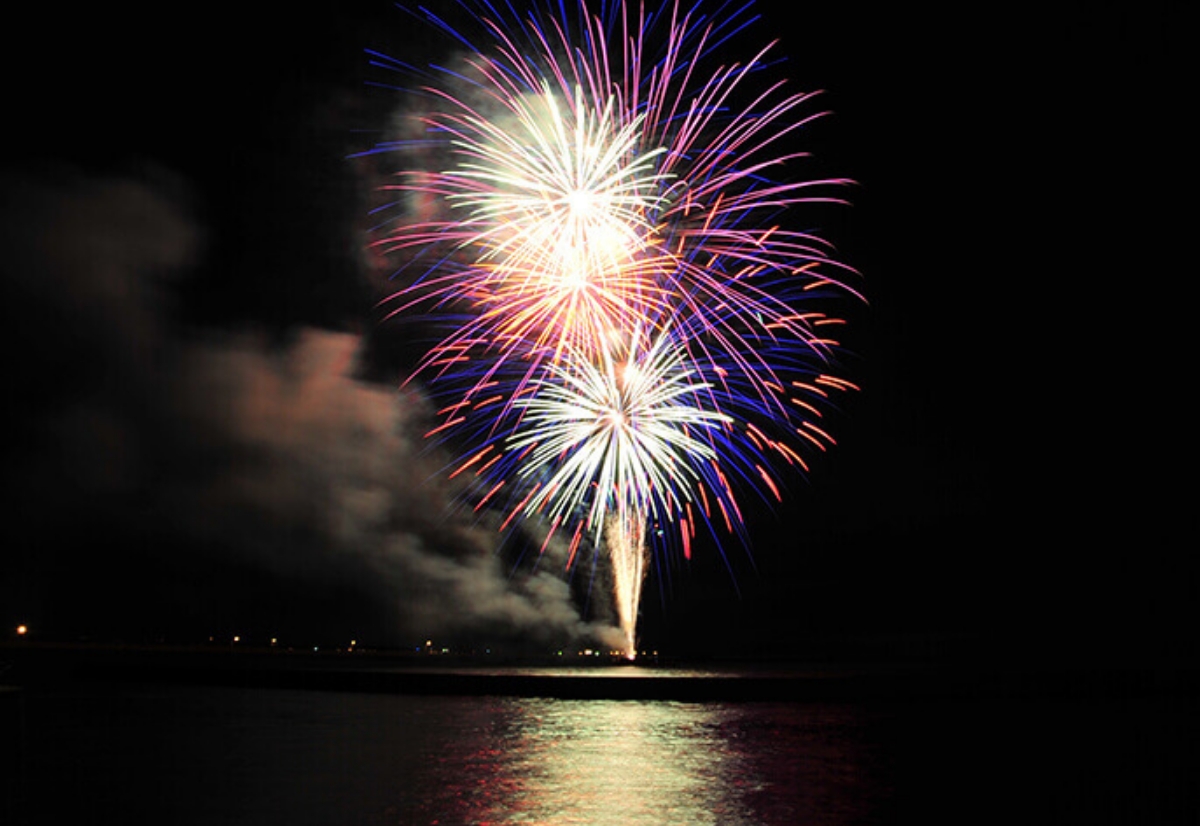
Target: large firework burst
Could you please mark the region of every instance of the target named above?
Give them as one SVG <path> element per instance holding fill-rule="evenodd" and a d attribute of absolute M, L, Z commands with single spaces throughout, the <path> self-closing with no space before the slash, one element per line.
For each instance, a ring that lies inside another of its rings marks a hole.
<path fill-rule="evenodd" d="M 843 280 L 851 273 L 818 235 L 783 223 L 789 209 L 837 199 L 830 191 L 845 180 L 797 178 L 793 134 L 822 113 L 810 110 L 812 97 L 769 77 L 768 46 L 732 63 L 720 60 L 750 19 L 749 2 L 713 16 L 671 2 L 653 11 L 616 2 L 535 5 L 522 13 L 481 0 L 460 0 L 467 22 L 455 27 L 424 9 L 416 13 L 468 51 L 462 67 L 418 70 L 377 54 L 378 64 L 420 79 L 410 90 L 428 103 L 421 122 L 441 164 L 404 172 L 392 189 L 420 196 L 430 209 L 419 221 L 407 213 L 376 241 L 380 248 L 405 255 L 393 312 L 442 316 L 450 323 L 415 371 L 450 399 L 435 430 L 469 449 L 454 474 L 472 473 L 477 507 L 502 506 L 513 518 L 542 518 L 570 530 L 572 554 L 589 531 L 593 545 L 644 549 L 646 519 L 677 525 L 686 555 L 698 522 L 738 532 L 737 479 L 779 497 L 782 466 L 805 468 L 803 452 L 833 442 L 819 422 L 830 394 L 853 385 L 832 375 L 837 319 L 826 316 L 816 300 L 831 293 L 855 293 Z"/>

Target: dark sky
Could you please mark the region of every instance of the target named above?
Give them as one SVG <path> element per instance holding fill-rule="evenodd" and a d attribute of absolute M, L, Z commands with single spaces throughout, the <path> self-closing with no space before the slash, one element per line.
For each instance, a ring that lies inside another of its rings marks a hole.
<path fill-rule="evenodd" d="M 437 58 L 430 36 L 387 2 L 327 3 L 242 14 L 95 6 L 69 13 L 46 9 L 5 51 L 7 151 L 3 164 L 8 443 L 2 471 L 9 530 L 0 577 L 0 627 L 26 623 L 47 637 L 192 640 L 213 633 L 302 641 L 529 640 L 535 647 L 590 633 L 577 593 L 548 566 L 510 581 L 493 554 L 494 534 L 440 517 L 448 492 L 425 479 L 440 465 L 415 438 L 427 413 L 417 392 L 400 394 L 401 335 L 375 307 L 386 287 L 364 245 L 372 167 L 347 157 L 372 145 L 406 101 L 367 82 L 388 79 L 368 66 L 364 47 L 415 59 Z M 844 259 L 861 271 L 869 306 L 851 307 L 846 374 L 861 386 L 832 424 L 839 442 L 773 513 L 751 506 L 753 561 L 733 542 L 727 548 L 737 585 L 711 549 L 647 584 L 643 638 L 669 651 L 807 652 L 841 639 L 931 640 L 989 651 L 1160 658 L 1195 649 L 1194 523 L 1181 481 L 1191 476 L 1191 441 L 1177 436 L 1180 328 L 1169 321 L 1185 273 L 1170 254 L 1182 118 L 1180 20 L 1168 4 L 1088 4 L 1075 13 L 1009 6 L 945 13 L 942 4 L 813 8 L 763 2 L 757 39 L 778 36 L 796 86 L 822 89 L 833 113 L 805 137 L 831 173 L 854 178 L 853 207 L 822 216 Z"/>

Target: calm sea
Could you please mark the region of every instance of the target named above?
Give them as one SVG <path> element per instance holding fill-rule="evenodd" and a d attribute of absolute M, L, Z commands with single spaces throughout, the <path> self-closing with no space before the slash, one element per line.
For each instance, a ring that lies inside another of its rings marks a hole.
<path fill-rule="evenodd" d="M 435 696 L 95 682 L 30 693 L 23 698 L 21 742 L 4 744 L 19 751 L 18 782 L 5 786 L 20 799 L 8 812 L 30 824 L 108 823 L 197 824 L 666 824 L 1089 823 L 1150 824 L 1198 822 L 1198 718 L 1194 702 L 1148 699 L 1083 702 L 978 700 L 851 703 L 710 702 Z"/>

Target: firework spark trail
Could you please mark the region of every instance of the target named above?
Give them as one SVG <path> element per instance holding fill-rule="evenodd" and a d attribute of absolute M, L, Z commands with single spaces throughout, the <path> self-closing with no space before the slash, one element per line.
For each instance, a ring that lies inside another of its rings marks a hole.
<path fill-rule="evenodd" d="M 397 276 L 409 281 L 393 298 L 393 313 L 443 315 L 451 325 L 414 371 L 449 399 L 431 436 L 458 440 L 471 448 L 452 474 L 474 478 L 477 507 L 505 506 L 508 519 L 542 519 L 571 533 L 571 559 L 584 542 L 609 550 L 630 651 L 646 557 L 646 519 L 677 525 L 686 556 L 698 524 L 739 533 L 742 521 L 734 489 L 745 487 L 781 498 L 779 464 L 806 471 L 803 453 L 833 443 L 819 421 L 832 392 L 854 387 L 829 375 L 838 344 L 827 333 L 840 322 L 814 309 L 814 301 L 831 293 L 858 295 L 843 280 L 853 275 L 821 237 L 779 224 L 789 207 L 842 200 L 828 193 L 845 179 L 799 180 L 789 171 L 807 155 L 788 149 L 795 133 L 825 113 L 810 110 L 813 94 L 788 92 L 783 81 L 763 82 L 770 45 L 745 61 L 704 69 L 749 22 L 749 3 L 713 16 L 670 3 L 655 11 L 599 0 L 598 12 L 580 0 L 569 15 L 566 4 L 499 9 L 484 0 L 460 0 L 477 31 L 468 36 L 423 9 L 415 14 L 470 49 L 465 68 L 420 70 L 428 141 L 446 158 L 439 168 L 406 172 L 392 189 L 423 198 L 427 214 L 398 224 L 377 242 L 381 249 L 409 257 Z M 385 68 L 413 71 L 397 62 L 383 60 Z"/>
<path fill-rule="evenodd" d="M 605 532 L 608 537 L 609 555 L 613 571 L 613 587 L 620 627 L 625 639 L 625 658 L 632 660 L 636 658 L 636 629 L 642 586 L 647 572 L 648 562 L 645 537 L 646 527 L 645 515 L 638 510 L 620 512 L 607 517 Z"/>

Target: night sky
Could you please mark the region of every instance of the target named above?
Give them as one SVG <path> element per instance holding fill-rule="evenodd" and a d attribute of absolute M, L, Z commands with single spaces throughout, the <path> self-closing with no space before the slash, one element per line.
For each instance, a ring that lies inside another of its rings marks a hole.
<path fill-rule="evenodd" d="M 549 647 L 589 634 L 583 594 L 549 566 L 509 581 L 488 533 L 443 519 L 445 487 L 425 480 L 441 465 L 418 438 L 428 414 L 417 389 L 398 390 L 412 348 L 379 308 L 387 268 L 366 250 L 367 211 L 388 160 L 353 161 L 410 102 L 368 82 L 394 80 L 369 67 L 364 47 L 418 60 L 440 59 L 432 37 L 388 2 L 321 3 L 225 14 L 206 8 L 40 10 L 4 50 L 6 152 L 2 162 L 6 445 L 2 467 L 7 533 L 0 572 L 0 630 L 26 623 L 41 639 L 191 642 L 232 635 L 293 643 L 406 645 L 432 638 L 464 645 Z M 1195 517 L 1187 490 L 1195 453 L 1186 423 L 1183 327 L 1171 321 L 1189 273 L 1169 251 L 1180 219 L 1183 51 L 1169 4 L 1090 4 L 1073 14 L 1008 5 L 946 14 L 941 6 L 763 4 L 750 44 L 777 37 L 795 88 L 820 88 L 831 114 L 803 136 L 825 171 L 855 179 L 851 206 L 815 217 L 862 279 L 868 305 L 840 307 L 851 321 L 843 373 L 860 386 L 830 421 L 837 445 L 773 509 L 748 503 L 753 555 L 728 542 L 729 569 L 710 546 L 647 582 L 642 631 L 646 644 L 682 654 L 832 656 L 920 650 L 1063 658 L 1174 658 L 1196 654 Z"/>

